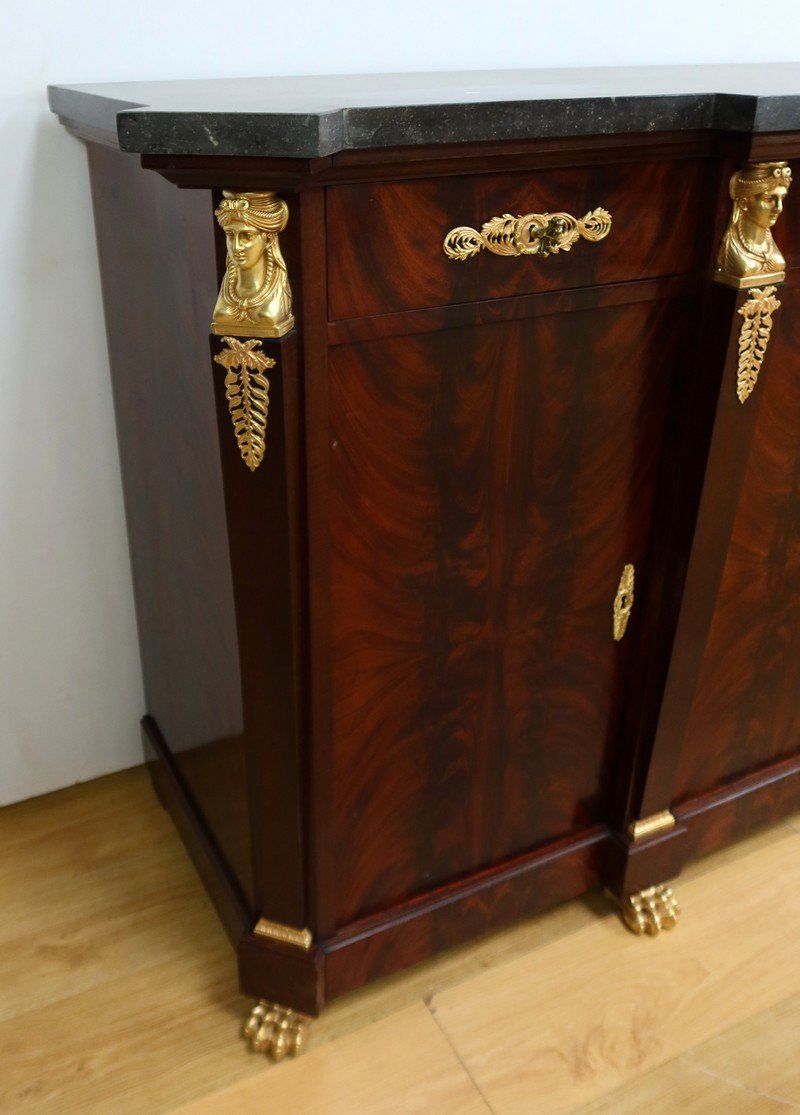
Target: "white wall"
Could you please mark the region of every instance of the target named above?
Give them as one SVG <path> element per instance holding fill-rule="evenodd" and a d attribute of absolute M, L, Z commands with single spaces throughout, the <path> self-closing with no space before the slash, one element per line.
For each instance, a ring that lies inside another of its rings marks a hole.
<path fill-rule="evenodd" d="M 749 1 L 674 0 L 669 6 L 619 0 L 575 0 L 569 5 L 512 0 L 494 6 L 469 0 L 338 1 L 298 0 L 273 6 L 202 0 L 141 0 L 134 4 L 65 0 L 0 1 L 0 40 L 5 46 L 0 84 L 0 157 L 2 164 L 0 323 L 0 805 L 141 762 L 137 725 L 143 703 L 84 149 L 46 112 L 46 83 L 274 74 L 590 65 L 793 60 L 800 52 L 800 4 L 760 10 Z"/>

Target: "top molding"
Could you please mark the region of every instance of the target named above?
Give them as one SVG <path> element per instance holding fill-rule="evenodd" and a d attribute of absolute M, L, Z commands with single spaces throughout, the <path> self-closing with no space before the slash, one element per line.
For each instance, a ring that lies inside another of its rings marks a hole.
<path fill-rule="evenodd" d="M 81 136 L 117 143 L 122 150 L 147 155 L 205 155 L 316 158 L 344 151 L 415 145 L 712 129 L 749 134 L 800 130 L 800 63 L 533 70 L 290 77 L 49 86 L 50 109 Z"/>

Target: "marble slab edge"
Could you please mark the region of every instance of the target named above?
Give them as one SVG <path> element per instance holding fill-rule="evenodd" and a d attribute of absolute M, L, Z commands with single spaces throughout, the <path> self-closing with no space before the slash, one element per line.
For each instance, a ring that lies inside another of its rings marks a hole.
<path fill-rule="evenodd" d="M 149 155 L 179 155 L 315 158 L 350 150 L 460 142 L 477 142 L 712 129 L 750 133 L 800 130 L 800 96 L 698 93 L 588 97 L 400 106 L 343 108 L 317 112 L 202 112 L 163 110 L 62 86 L 48 88 L 49 105 L 67 126 L 91 139 L 100 134 L 115 135 L 121 151 Z"/>

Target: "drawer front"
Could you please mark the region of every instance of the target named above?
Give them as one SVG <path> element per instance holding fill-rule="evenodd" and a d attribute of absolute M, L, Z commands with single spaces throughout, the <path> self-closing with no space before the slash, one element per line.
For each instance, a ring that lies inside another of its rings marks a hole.
<path fill-rule="evenodd" d="M 329 318 L 333 320 L 684 273 L 696 266 L 702 208 L 696 200 L 705 194 L 706 164 L 698 160 L 625 164 L 393 182 L 363 183 L 330 187 L 327 198 Z M 468 226 L 477 230 L 494 216 L 567 213 L 578 220 L 599 207 L 611 213 L 612 227 L 606 238 L 595 242 L 580 237 L 569 250 L 543 256 L 536 254 L 500 256 L 485 248 L 466 260 L 448 258 L 442 244 L 453 228 Z"/>

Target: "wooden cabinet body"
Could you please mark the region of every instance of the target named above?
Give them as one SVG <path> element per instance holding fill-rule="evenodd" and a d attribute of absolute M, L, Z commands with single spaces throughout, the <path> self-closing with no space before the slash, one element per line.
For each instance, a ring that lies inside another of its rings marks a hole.
<path fill-rule="evenodd" d="M 88 142 L 147 701 L 144 729 L 155 777 L 237 947 L 243 990 L 307 1013 L 368 981 L 599 885 L 619 897 L 674 877 L 684 862 L 800 804 L 800 727 L 796 645 L 800 639 L 800 307 L 797 303 L 798 198 L 790 193 L 779 235 L 789 265 L 762 378 L 745 406 L 736 397 L 737 344 L 744 293 L 713 282 L 714 258 L 729 211 L 728 178 L 747 159 L 789 159 L 800 150 L 800 133 L 737 134 L 708 130 L 347 151 L 320 159 L 126 154 L 72 122 Z M 266 458 L 252 473 L 242 464 L 208 327 L 226 253 L 212 214 L 223 190 L 278 189 L 291 215 L 281 241 L 295 297 L 296 330 L 262 345 L 272 359 Z M 601 205 L 613 214 L 610 236 L 549 257 L 447 259 L 441 245 L 447 231 L 507 212 L 587 212 Z M 635 603 L 624 639 L 614 641 L 612 608 L 625 565 L 635 566 Z M 671 809 L 675 825 L 635 841 L 630 824 Z"/>

